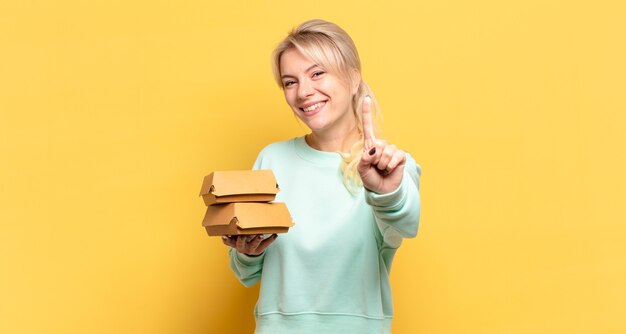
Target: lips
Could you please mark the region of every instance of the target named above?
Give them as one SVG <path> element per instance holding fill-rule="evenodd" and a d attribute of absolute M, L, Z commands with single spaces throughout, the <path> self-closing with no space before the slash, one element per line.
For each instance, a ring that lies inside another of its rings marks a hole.
<path fill-rule="evenodd" d="M 319 101 L 321 102 L 316 102 L 312 104 L 311 104 L 299 109 L 301 110 L 305 113 L 311 113 L 317 111 L 323 107 L 326 103 L 326 101 Z"/>

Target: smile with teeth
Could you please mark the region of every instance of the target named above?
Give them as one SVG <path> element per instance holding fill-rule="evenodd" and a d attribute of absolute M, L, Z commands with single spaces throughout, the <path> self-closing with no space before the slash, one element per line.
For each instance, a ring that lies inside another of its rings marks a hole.
<path fill-rule="evenodd" d="M 305 112 L 309 112 L 314 111 L 322 107 L 325 103 L 326 102 L 319 102 L 305 108 L 300 108 Z"/>

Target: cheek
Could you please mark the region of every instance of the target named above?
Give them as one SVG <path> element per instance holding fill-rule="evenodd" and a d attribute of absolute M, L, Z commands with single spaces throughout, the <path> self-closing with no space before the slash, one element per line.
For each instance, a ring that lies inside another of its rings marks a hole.
<path fill-rule="evenodd" d="M 328 80 L 327 81 L 321 82 L 317 85 L 316 89 L 320 92 L 325 95 L 334 95 L 336 94 L 337 86 Z"/>
<path fill-rule="evenodd" d="M 295 95 L 290 91 L 284 91 L 284 94 L 285 100 L 289 106 L 293 107 L 295 103 Z"/>
<path fill-rule="evenodd" d="M 337 101 L 349 100 L 351 97 L 350 91 L 350 87 L 340 82 L 333 81 L 333 82 L 328 81 L 324 83 L 319 86 L 319 91 L 323 92 L 325 95 L 332 96 Z"/>

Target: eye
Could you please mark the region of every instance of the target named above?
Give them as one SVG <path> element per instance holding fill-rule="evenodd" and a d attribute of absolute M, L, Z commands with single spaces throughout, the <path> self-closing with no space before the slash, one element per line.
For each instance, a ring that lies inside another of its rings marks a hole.
<path fill-rule="evenodd" d="M 283 83 L 283 87 L 286 88 L 291 86 L 296 83 L 294 82 L 296 81 L 291 80 L 290 81 L 286 81 Z"/>
<path fill-rule="evenodd" d="M 317 78 L 325 74 L 327 72 L 323 71 L 319 70 L 321 71 L 317 71 L 313 73 L 313 77 L 316 78 Z"/>

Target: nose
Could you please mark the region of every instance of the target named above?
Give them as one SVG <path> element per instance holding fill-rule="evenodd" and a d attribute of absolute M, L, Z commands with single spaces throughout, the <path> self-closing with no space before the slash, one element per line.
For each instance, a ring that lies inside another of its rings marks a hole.
<path fill-rule="evenodd" d="M 309 96 L 313 95 L 314 91 L 314 90 L 310 81 L 308 80 L 301 80 L 299 84 L 298 85 L 298 96 L 301 100 Z"/>

